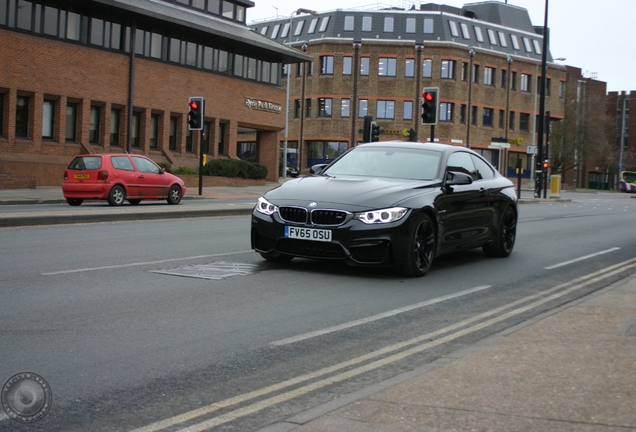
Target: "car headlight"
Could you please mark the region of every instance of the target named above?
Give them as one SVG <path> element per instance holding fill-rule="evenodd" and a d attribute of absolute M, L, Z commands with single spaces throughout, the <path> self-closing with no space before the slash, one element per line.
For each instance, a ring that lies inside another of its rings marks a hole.
<path fill-rule="evenodd" d="M 266 215 L 270 215 L 278 211 L 278 207 L 270 203 L 265 199 L 262 197 L 260 197 L 257 202 L 256 209 L 258 212 Z"/>
<path fill-rule="evenodd" d="M 397 208 L 392 208 L 376 210 L 358 213 L 354 214 L 354 219 L 360 220 L 362 222 L 366 224 L 371 224 L 388 223 L 397 221 L 403 218 L 406 214 L 408 210 L 407 208 L 395 207 Z"/>

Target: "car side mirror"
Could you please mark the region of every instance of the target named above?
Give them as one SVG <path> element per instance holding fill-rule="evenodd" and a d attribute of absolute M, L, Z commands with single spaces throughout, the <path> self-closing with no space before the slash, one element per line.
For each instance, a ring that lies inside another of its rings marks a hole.
<path fill-rule="evenodd" d="M 311 167 L 309 171 L 311 175 L 318 175 L 326 168 L 328 164 L 316 164 Z"/>
<path fill-rule="evenodd" d="M 454 171 L 447 171 L 445 184 L 446 186 L 465 185 L 469 185 L 473 183 L 472 175 L 467 174 L 462 172 Z"/>

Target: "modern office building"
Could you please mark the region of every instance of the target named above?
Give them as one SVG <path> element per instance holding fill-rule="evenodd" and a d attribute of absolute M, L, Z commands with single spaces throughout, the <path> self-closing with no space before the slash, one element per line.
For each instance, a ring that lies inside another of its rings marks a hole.
<path fill-rule="evenodd" d="M 380 127 L 380 140 L 407 140 L 412 129 L 420 142 L 430 140 L 467 146 L 483 154 L 505 175 L 514 177 L 517 164 L 521 164 L 524 178 L 529 179 L 534 165 L 532 154 L 537 143 L 539 92 L 543 46 L 543 26 L 534 26 L 526 9 L 502 2 L 489 1 L 467 4 L 461 8 L 435 4 L 414 4 L 405 8 L 380 8 L 322 11 L 316 16 L 303 10 L 290 16 L 250 24 L 255 32 L 272 40 L 286 44 L 314 58 L 313 64 L 292 65 L 290 72 L 290 95 L 288 155 L 293 162 L 298 157 L 303 168 L 331 159 L 362 140 L 364 117 L 371 116 Z M 546 51 L 547 63 L 545 108 L 553 122 L 563 118 L 566 69 Z M 439 121 L 435 128 L 421 124 L 422 91 L 428 87 L 439 88 Z"/>
<path fill-rule="evenodd" d="M 246 25 L 246 11 L 255 4 L 248 0 L 0 0 L 0 183 L 0 187 L 26 187 L 61 184 L 64 169 L 74 155 L 85 153 L 130 152 L 144 154 L 159 162 L 196 167 L 200 156 L 237 158 L 246 154 L 269 167 L 269 180 L 278 179 L 279 135 L 284 126 L 285 89 L 281 85 L 282 65 L 312 60 L 303 53 L 253 31 Z M 204 133 L 189 131 L 187 123 L 188 101 L 191 96 L 205 97 L 205 116 Z"/>

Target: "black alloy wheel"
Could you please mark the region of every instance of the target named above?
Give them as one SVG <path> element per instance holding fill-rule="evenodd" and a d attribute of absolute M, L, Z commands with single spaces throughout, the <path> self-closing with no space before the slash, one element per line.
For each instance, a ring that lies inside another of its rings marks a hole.
<path fill-rule="evenodd" d="M 500 219 L 500 225 L 497 230 L 496 237 L 491 243 L 483 246 L 483 250 L 486 255 L 494 257 L 508 257 L 511 253 L 514 247 L 516 236 L 517 219 L 515 211 L 511 207 L 507 207 L 504 211 Z"/>
<path fill-rule="evenodd" d="M 409 236 L 407 243 L 401 253 L 397 254 L 394 270 L 398 275 L 413 277 L 420 277 L 425 275 L 431 267 L 435 252 L 435 243 L 436 243 L 434 226 L 430 217 L 425 214 L 419 214 Z"/>

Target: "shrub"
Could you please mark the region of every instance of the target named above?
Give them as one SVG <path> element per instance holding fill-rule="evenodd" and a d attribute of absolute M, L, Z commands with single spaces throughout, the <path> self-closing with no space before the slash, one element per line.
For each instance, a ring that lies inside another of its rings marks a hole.
<path fill-rule="evenodd" d="M 250 162 L 242 160 L 232 159 L 213 159 L 208 162 L 204 169 L 203 174 L 211 176 L 238 177 L 249 179 L 264 179 L 267 175 L 268 172 L 267 167 L 259 163 Z"/>
<path fill-rule="evenodd" d="M 200 172 L 198 170 L 193 168 L 187 167 L 178 167 L 173 173 L 173 174 L 178 175 L 196 175 Z"/>

